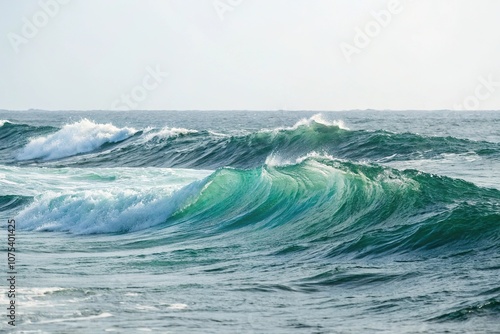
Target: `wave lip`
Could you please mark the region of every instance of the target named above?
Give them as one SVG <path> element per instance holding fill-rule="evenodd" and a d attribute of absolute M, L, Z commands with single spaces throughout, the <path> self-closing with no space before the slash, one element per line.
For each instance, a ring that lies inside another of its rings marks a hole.
<path fill-rule="evenodd" d="M 175 137 L 192 134 L 195 134 L 199 132 L 196 130 L 187 129 L 183 128 L 173 128 L 165 127 L 159 130 L 153 129 L 145 134 L 144 135 L 144 141 L 150 141 L 154 139 L 159 140 Z"/>
<path fill-rule="evenodd" d="M 44 137 L 39 137 L 31 140 L 22 150 L 18 155 L 18 160 L 28 160 L 35 159 L 52 160 L 72 156 L 77 154 L 91 152 L 106 143 L 115 143 L 126 139 L 138 131 L 133 128 L 119 128 L 111 124 L 99 124 L 87 119 L 82 119 L 81 121 L 71 124 L 67 124 L 57 132 Z"/>
<path fill-rule="evenodd" d="M 279 127 L 269 130 L 261 130 L 261 132 L 273 132 L 288 131 L 292 131 L 297 130 L 301 128 L 305 128 L 314 129 L 314 127 L 318 125 L 328 127 L 332 127 L 337 128 L 343 130 L 350 130 L 345 124 L 343 120 L 335 120 L 331 121 L 325 120 L 323 114 L 316 114 L 308 118 L 304 118 L 300 120 L 290 127 Z"/>
<path fill-rule="evenodd" d="M 0 127 L 1 127 L 6 123 L 11 123 L 7 120 L 0 120 Z"/>
<path fill-rule="evenodd" d="M 322 114 L 316 114 L 311 117 L 307 119 L 303 119 L 298 122 L 293 126 L 294 127 L 289 128 L 294 130 L 301 126 L 310 126 L 314 123 L 326 126 L 330 126 L 337 127 L 343 130 L 350 130 L 345 124 L 342 120 L 338 120 L 330 121 L 324 119 Z"/>

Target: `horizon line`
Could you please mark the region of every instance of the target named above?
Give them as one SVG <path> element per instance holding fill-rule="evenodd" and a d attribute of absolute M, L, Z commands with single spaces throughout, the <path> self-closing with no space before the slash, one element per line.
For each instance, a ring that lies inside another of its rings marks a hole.
<path fill-rule="evenodd" d="M 31 111 L 54 112 L 95 112 L 100 111 L 123 112 L 319 112 L 317 113 L 326 112 L 364 112 L 368 111 L 387 112 L 423 112 L 442 111 L 465 112 L 497 111 L 500 111 L 500 109 L 477 109 L 471 110 L 463 109 L 459 110 L 453 109 L 354 109 L 332 110 L 317 110 L 313 109 L 309 110 L 303 109 L 293 109 L 295 110 L 282 109 L 266 110 L 258 109 L 254 110 L 250 109 L 148 109 L 126 110 L 100 109 L 39 109 L 34 108 L 26 109 L 0 109 L 0 111 L 27 112 Z"/>

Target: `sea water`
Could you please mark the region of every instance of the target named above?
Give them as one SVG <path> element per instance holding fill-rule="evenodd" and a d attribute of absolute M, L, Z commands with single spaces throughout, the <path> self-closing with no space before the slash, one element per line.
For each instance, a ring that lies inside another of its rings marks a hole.
<path fill-rule="evenodd" d="M 500 333 L 500 112 L 407 111 L 296 112 L 206 111 L 54 112 L 32 111 L 0 111 L 0 224 L 7 240 L 7 219 L 16 220 L 16 327 L 7 324 L 7 288 L 0 296 L 4 316 L 0 326 L 1 331 L 49 333 L 142 332 L 191 333 Z"/>

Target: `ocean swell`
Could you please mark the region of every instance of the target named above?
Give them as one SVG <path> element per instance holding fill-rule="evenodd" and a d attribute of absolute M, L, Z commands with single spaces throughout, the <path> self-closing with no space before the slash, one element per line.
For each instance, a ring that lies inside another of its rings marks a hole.
<path fill-rule="evenodd" d="M 38 164 L 61 167 L 65 166 L 80 167 L 140 167 L 144 166 L 211 169 L 229 166 L 240 168 L 253 168 L 263 165 L 270 155 L 278 155 L 283 159 L 293 161 L 313 151 L 355 161 L 390 162 L 430 159 L 442 160 L 450 156 L 459 156 L 466 155 L 498 161 L 500 157 L 500 143 L 481 142 L 451 137 L 429 137 L 411 133 L 393 133 L 385 131 L 350 130 L 340 121 L 327 121 L 318 115 L 304 119 L 292 126 L 237 134 L 223 134 L 207 130 L 198 130 L 172 127 L 148 128 L 137 131 L 131 128 L 120 128 L 110 124 L 98 124 L 86 119 L 76 123 L 66 125 L 54 133 L 46 134 L 49 129 L 16 127 L 17 132 L 28 131 L 24 134 L 31 140 L 10 138 L 16 133 L 0 132 L 0 137 L 18 144 L 0 151 L 0 160 L 9 153 L 14 154 L 19 164 L 33 163 L 34 158 Z"/>

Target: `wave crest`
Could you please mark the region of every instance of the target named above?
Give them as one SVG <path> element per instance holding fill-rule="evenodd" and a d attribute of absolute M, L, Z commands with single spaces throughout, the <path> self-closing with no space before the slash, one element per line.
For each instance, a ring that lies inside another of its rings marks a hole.
<path fill-rule="evenodd" d="M 284 128 L 294 130 L 302 126 L 310 126 L 314 124 L 314 123 L 326 126 L 332 127 L 337 127 L 343 130 L 350 130 L 345 124 L 342 120 L 335 120 L 331 121 L 325 120 L 323 115 L 321 114 L 315 114 L 309 118 L 305 118 L 299 121 L 293 126 L 289 128 Z"/>
<path fill-rule="evenodd" d="M 161 140 L 184 135 L 195 134 L 199 131 L 183 128 L 175 128 L 165 127 L 159 130 L 155 129 L 147 129 L 143 137 L 144 141 Z"/>
<path fill-rule="evenodd" d="M 30 159 L 38 159 L 40 164 L 48 160 L 46 165 L 100 167 L 141 167 L 145 166 L 208 169 L 214 169 L 226 166 L 238 168 L 254 168 L 266 163 L 276 165 L 294 164 L 312 151 L 320 152 L 325 155 L 353 161 L 369 161 L 379 163 L 396 163 L 400 161 L 429 160 L 444 160 L 465 154 L 476 159 L 498 160 L 500 156 L 500 143 L 480 142 L 450 137 L 428 137 L 410 133 L 390 133 L 386 131 L 348 130 L 343 121 L 328 121 L 318 114 L 299 121 L 291 127 L 283 127 L 236 134 L 232 132 L 220 133 L 207 130 L 196 130 L 178 127 L 146 128 L 134 133 L 135 129 L 119 128 L 111 124 L 98 124 L 85 120 L 59 129 L 48 127 L 34 127 L 26 125 L 11 126 L 0 134 L 0 139 L 8 139 L 9 147 L 0 152 L 0 161 L 15 161 L 14 156 L 22 164 L 31 163 Z M 76 158 L 58 162 L 57 159 L 89 152 L 95 153 L 82 159 Z M 122 143 L 102 149 L 103 145 L 126 139 L 134 134 L 133 138 Z M 36 138 L 27 143 L 27 138 Z"/>
<path fill-rule="evenodd" d="M 119 128 L 111 124 L 99 124 L 87 119 L 84 119 L 80 121 L 72 124 L 68 124 L 55 133 L 42 137 L 31 139 L 18 155 L 18 160 L 29 160 L 33 159 L 52 160 L 72 156 L 77 154 L 90 152 L 95 150 L 106 143 L 115 143 L 124 140 L 128 138 L 138 131 L 129 127 Z"/>

